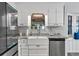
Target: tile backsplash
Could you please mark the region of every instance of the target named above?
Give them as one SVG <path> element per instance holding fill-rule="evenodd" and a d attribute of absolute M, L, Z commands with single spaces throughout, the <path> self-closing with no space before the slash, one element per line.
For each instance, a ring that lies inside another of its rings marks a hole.
<path fill-rule="evenodd" d="M 54 34 L 59 33 L 62 35 L 64 35 L 63 32 L 64 32 L 64 28 L 62 27 L 56 27 L 58 28 L 53 28 L 49 29 L 50 34 Z"/>

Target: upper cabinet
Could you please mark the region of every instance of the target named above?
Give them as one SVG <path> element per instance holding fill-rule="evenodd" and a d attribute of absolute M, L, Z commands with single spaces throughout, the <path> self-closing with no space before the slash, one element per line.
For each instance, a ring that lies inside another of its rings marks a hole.
<path fill-rule="evenodd" d="M 55 7 L 51 8 L 49 8 L 48 14 L 49 12 L 48 21 L 48 25 L 51 26 L 55 24 L 55 20 L 56 16 L 55 18 L 56 14 L 55 11 Z"/>
<path fill-rule="evenodd" d="M 48 21 L 49 26 L 63 26 L 64 14 L 64 5 L 62 4 L 57 4 L 59 3 L 55 4 L 49 9 L 49 23 Z"/>

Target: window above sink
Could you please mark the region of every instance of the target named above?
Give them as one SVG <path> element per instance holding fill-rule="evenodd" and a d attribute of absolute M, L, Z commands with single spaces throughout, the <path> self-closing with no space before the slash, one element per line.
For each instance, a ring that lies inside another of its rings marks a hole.
<path fill-rule="evenodd" d="M 38 34 L 44 32 L 46 30 L 46 26 L 48 26 L 48 15 L 43 14 L 45 13 L 40 13 L 39 12 L 35 13 L 32 13 L 32 14 L 28 16 L 28 28 L 29 26 L 28 31 L 30 34 L 35 33 L 33 34 Z M 41 31 L 42 31 L 42 32 L 41 32 Z"/>

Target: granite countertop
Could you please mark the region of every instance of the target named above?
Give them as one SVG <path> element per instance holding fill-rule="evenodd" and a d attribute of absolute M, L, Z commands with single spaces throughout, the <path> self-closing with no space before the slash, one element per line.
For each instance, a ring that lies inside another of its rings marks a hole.
<path fill-rule="evenodd" d="M 48 36 L 48 38 L 65 38 L 65 37 L 60 35 L 57 35 L 53 36 Z"/>
<path fill-rule="evenodd" d="M 20 39 L 27 39 L 29 37 L 25 36 L 19 36 Z"/>
<path fill-rule="evenodd" d="M 35 37 L 43 37 L 54 38 L 66 38 L 64 36 L 60 35 L 50 35 L 47 34 L 43 35 L 32 35 L 28 37 L 30 37 L 34 36 Z"/>
<path fill-rule="evenodd" d="M 72 35 L 69 35 L 65 36 L 65 39 L 73 38 L 73 36 Z"/>
<path fill-rule="evenodd" d="M 34 35 L 23 36 L 19 36 L 19 38 L 23 38 L 34 37 L 43 37 L 54 38 L 66 38 L 66 37 L 60 34 L 61 35 L 55 35 L 43 34 L 38 35 L 34 34 Z"/>
<path fill-rule="evenodd" d="M 52 35 L 48 33 L 43 33 L 37 34 L 39 33 L 35 33 L 30 35 L 29 34 L 29 38 L 31 36 L 38 36 L 38 37 L 42 36 L 43 37 L 44 36 L 45 38 L 45 36 L 49 38 L 64 38 L 66 37 L 59 33 L 52 34 Z"/>

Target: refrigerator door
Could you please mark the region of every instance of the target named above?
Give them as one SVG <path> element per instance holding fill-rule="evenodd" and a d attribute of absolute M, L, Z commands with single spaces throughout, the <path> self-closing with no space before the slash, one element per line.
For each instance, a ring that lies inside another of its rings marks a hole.
<path fill-rule="evenodd" d="M 5 11 L 6 13 L 5 8 L 5 3 L 1 2 L 0 3 L 0 54 L 3 53 L 6 49 L 6 16 Z"/>
<path fill-rule="evenodd" d="M 13 7 L 8 4 L 6 4 L 7 12 L 7 48 L 8 48 L 17 43 L 17 33 L 18 35 L 17 27 L 18 23 L 17 22 L 17 10 L 13 8 Z"/>

